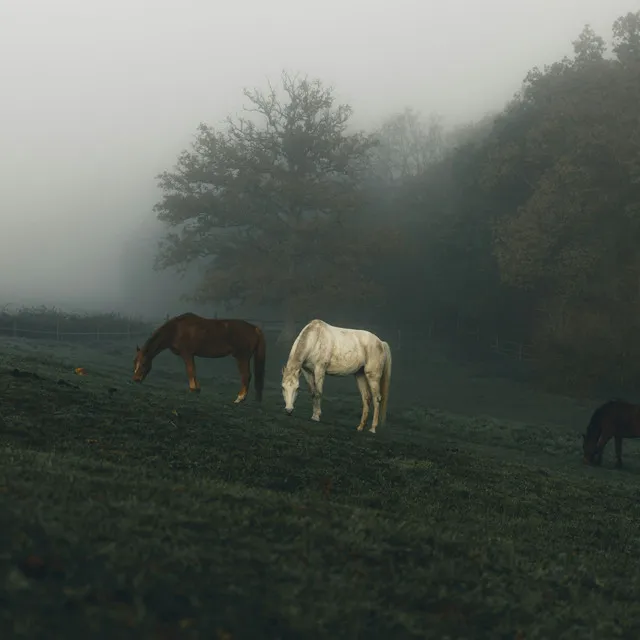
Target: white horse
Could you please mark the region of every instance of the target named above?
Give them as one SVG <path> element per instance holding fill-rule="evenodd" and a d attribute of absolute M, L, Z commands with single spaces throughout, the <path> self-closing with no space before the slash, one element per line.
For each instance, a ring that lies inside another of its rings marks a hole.
<path fill-rule="evenodd" d="M 293 343 L 286 366 L 282 369 L 282 390 L 286 411 L 289 415 L 293 412 L 299 386 L 299 378 L 301 370 L 308 382 L 313 401 L 312 421 L 320 421 L 321 403 L 325 375 L 343 376 L 354 374 L 362 397 L 362 415 L 357 430 L 362 431 L 366 424 L 369 413 L 369 403 L 373 400 L 374 412 L 370 431 L 375 434 L 377 425 L 385 422 L 388 401 L 392 359 L 389 345 L 369 331 L 335 327 L 315 318 L 303 328 Z"/>

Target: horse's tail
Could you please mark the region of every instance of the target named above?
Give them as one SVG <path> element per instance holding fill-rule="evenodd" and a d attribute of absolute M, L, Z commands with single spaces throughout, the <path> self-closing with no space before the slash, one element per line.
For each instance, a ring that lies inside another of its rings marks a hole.
<path fill-rule="evenodd" d="M 381 377 L 380 386 L 381 399 L 379 413 L 379 424 L 383 425 L 385 423 L 387 411 L 390 385 L 392 366 L 392 359 L 390 347 L 387 342 L 383 342 L 383 344 L 385 355 L 385 362 L 382 375 Z"/>
<path fill-rule="evenodd" d="M 256 331 L 258 338 L 257 344 L 254 351 L 254 382 L 257 400 L 261 402 L 264 385 L 266 357 L 266 341 L 263 331 L 258 327 L 256 327 Z"/>

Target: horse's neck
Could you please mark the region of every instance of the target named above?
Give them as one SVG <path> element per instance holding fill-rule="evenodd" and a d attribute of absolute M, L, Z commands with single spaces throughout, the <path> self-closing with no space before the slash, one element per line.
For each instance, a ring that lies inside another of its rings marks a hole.
<path fill-rule="evenodd" d="M 288 360 L 286 368 L 291 374 L 298 375 L 300 374 L 302 366 L 304 362 L 304 358 L 299 358 L 296 354 L 292 354 Z"/>
<path fill-rule="evenodd" d="M 151 336 L 142 349 L 151 360 L 160 353 L 169 347 L 170 338 L 169 333 L 159 331 Z"/>
<path fill-rule="evenodd" d="M 291 373 L 299 375 L 302 367 L 306 359 L 306 345 L 298 338 L 292 347 L 287 364 L 287 368 Z"/>

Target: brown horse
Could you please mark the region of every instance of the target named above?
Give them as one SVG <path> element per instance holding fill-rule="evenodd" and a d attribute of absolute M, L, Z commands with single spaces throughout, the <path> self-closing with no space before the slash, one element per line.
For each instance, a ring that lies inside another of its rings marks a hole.
<path fill-rule="evenodd" d="M 618 399 L 607 402 L 595 410 L 588 425 L 586 434 L 582 436 L 584 463 L 601 465 L 603 450 L 610 439 L 615 438 L 616 467 L 622 467 L 622 438 L 640 438 L 640 406 Z"/>
<path fill-rule="evenodd" d="M 170 319 L 152 333 L 141 349 L 136 346 L 133 380 L 141 383 L 151 370 L 152 360 L 159 353 L 167 349 L 184 360 L 189 380 L 190 391 L 199 392 L 200 388 L 196 375 L 194 356 L 210 358 L 219 358 L 231 355 L 236 359 L 241 377 L 242 387 L 234 403 L 239 403 L 246 399 L 251 378 L 250 361 L 254 355 L 255 390 L 258 401 L 262 400 L 266 354 L 266 345 L 264 335 L 260 328 L 241 319 L 207 319 L 192 313 L 186 313 Z"/>

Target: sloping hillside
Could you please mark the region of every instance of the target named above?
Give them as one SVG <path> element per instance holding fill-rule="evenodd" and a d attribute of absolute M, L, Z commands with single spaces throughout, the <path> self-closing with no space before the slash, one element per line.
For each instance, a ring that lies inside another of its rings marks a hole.
<path fill-rule="evenodd" d="M 310 422 L 310 403 L 303 392 L 293 417 L 284 415 L 278 380 L 282 354 L 271 354 L 265 401 L 233 405 L 238 383 L 233 361 L 199 362 L 202 394 L 188 394 L 181 362 L 171 355 L 161 355 L 144 385 L 130 385 L 132 346 L 114 345 L 95 350 L 80 346 L 36 344 L 22 339 L 0 342 L 0 518 L 3 637 L 234 638 L 593 638 L 640 637 L 640 581 L 634 560 L 640 553 L 639 460 L 637 448 L 625 441 L 625 470 L 613 471 L 610 450 L 600 470 L 581 465 L 578 435 L 589 411 L 566 400 L 532 395 L 494 380 L 455 377 L 436 362 L 424 375 L 424 393 L 415 392 L 398 356 L 389 422 L 377 435 L 356 432 L 360 400 L 354 382 L 329 380 L 322 424 Z M 467 417 L 475 405 L 500 416 L 500 397 L 514 418 Z M 85 367 L 87 376 L 75 376 L 74 367 Z"/>

